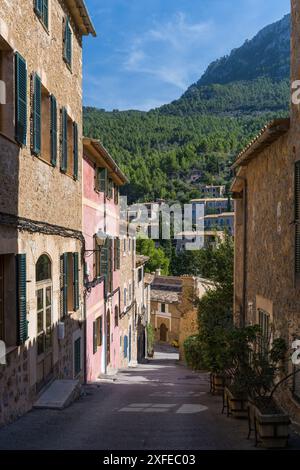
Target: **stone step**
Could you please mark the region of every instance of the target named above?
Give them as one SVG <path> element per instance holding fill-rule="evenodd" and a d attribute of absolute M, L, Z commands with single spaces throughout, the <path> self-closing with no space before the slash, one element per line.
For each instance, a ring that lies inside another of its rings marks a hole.
<path fill-rule="evenodd" d="M 81 386 L 79 380 L 55 380 L 42 394 L 34 405 L 34 408 L 43 409 L 56 409 L 60 410 L 65 408 L 77 399 L 79 398 L 81 391 Z"/>

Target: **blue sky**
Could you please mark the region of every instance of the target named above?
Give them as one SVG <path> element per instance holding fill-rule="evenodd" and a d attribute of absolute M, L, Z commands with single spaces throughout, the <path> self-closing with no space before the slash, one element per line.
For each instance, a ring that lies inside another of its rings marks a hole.
<path fill-rule="evenodd" d="M 246 39 L 250 39 L 263 27 L 277 20 L 290 11 L 290 0 L 85 0 L 98 34 L 96 39 L 90 37 L 84 40 L 84 104 L 108 110 L 117 109 L 123 110 L 130 109 L 148 110 L 179 98 L 188 86 L 198 80 L 210 62 L 230 52 L 232 48 L 240 46 Z"/>

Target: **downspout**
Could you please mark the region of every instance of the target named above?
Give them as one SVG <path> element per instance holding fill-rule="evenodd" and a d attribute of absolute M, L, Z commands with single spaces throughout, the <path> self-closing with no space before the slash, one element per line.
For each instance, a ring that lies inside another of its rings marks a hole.
<path fill-rule="evenodd" d="M 243 278 L 242 301 L 242 310 L 240 314 L 240 327 L 244 328 L 246 321 L 246 299 L 247 277 L 247 237 L 248 207 L 248 192 L 247 179 L 240 176 L 236 176 L 236 179 L 240 179 L 243 183 Z"/>

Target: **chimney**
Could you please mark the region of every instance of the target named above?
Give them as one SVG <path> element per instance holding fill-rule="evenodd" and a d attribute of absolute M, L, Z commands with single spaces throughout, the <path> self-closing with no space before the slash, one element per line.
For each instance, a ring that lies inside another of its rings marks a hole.
<path fill-rule="evenodd" d="M 161 269 L 156 269 L 155 273 L 155 277 L 157 277 L 161 276 Z"/>

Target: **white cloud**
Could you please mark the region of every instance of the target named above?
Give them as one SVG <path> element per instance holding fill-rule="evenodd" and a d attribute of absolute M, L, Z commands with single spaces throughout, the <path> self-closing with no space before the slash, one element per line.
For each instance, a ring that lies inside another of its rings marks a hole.
<path fill-rule="evenodd" d="M 183 91 L 187 88 L 191 81 L 191 74 L 195 72 L 195 69 L 199 70 L 199 65 L 196 60 L 192 58 L 192 54 L 195 53 L 195 42 L 198 48 L 205 44 L 211 36 L 212 30 L 212 23 L 208 22 L 192 23 L 188 21 L 186 15 L 181 12 L 177 12 L 170 21 L 162 23 L 155 23 L 152 28 L 147 31 L 141 36 L 133 39 L 129 48 L 126 52 L 123 64 L 126 71 L 151 75 L 162 82 L 170 84 Z"/>

